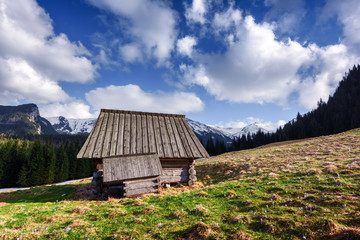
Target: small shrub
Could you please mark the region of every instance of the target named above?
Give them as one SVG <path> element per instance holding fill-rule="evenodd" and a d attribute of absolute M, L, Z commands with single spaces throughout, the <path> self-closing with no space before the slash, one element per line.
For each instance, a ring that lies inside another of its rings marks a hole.
<path fill-rule="evenodd" d="M 204 191 L 200 191 L 194 195 L 197 195 L 195 196 L 202 197 L 207 197 L 210 195 L 206 192 Z"/>
<path fill-rule="evenodd" d="M 228 197 L 232 198 L 237 197 L 237 193 L 233 190 L 227 190 L 226 194 L 224 194 Z"/>
<path fill-rule="evenodd" d="M 208 239 L 215 233 L 212 228 L 208 225 L 202 222 L 199 222 L 191 227 L 183 233 L 183 237 L 190 240 L 197 239 L 203 240 Z"/>
<path fill-rule="evenodd" d="M 252 240 L 253 238 L 247 234 L 243 232 L 238 232 L 228 238 L 228 240 Z"/>
<path fill-rule="evenodd" d="M 78 214 L 83 214 L 91 211 L 91 209 L 87 207 L 83 207 L 79 206 L 80 207 L 77 207 L 70 212 Z"/>
<path fill-rule="evenodd" d="M 240 223 L 244 224 L 249 222 L 251 220 L 249 216 L 239 215 L 232 217 L 227 221 L 231 224 L 235 224 Z"/>
<path fill-rule="evenodd" d="M 322 170 L 317 168 L 309 168 L 311 169 L 307 170 L 307 174 L 310 175 L 320 175 L 322 172 Z"/>
<path fill-rule="evenodd" d="M 336 167 L 338 166 L 332 165 L 326 165 L 324 168 L 324 172 L 331 174 L 333 174 L 337 173 L 338 168 Z"/>
<path fill-rule="evenodd" d="M 152 205 L 148 206 L 143 210 L 144 215 L 145 214 L 147 214 L 157 211 L 156 207 L 155 207 Z"/>
<path fill-rule="evenodd" d="M 127 211 L 123 209 L 119 208 L 118 209 L 114 209 L 109 215 L 109 218 L 114 219 L 115 219 L 125 216 L 127 213 Z"/>

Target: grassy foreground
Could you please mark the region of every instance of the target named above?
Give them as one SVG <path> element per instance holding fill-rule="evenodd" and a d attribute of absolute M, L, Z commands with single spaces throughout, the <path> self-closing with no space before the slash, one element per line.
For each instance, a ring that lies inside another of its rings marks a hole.
<path fill-rule="evenodd" d="M 165 189 L 159 194 L 151 194 L 132 199 L 87 200 L 78 189 L 83 188 L 88 182 L 63 186 L 47 186 L 32 188 L 28 190 L 9 193 L 0 193 L 0 239 L 44 239 L 48 238 L 83 239 L 360 239 L 360 128 L 340 134 L 287 143 L 275 144 L 251 150 L 227 153 L 216 157 L 197 161 L 198 182 L 196 186 Z"/>

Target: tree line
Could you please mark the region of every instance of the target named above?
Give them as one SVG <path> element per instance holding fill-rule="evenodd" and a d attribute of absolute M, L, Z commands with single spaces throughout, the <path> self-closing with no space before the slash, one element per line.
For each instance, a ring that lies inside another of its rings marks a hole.
<path fill-rule="evenodd" d="M 84 137 L 60 136 L 28 136 L 32 141 L 24 139 L 0 138 L 0 187 L 30 186 L 53 183 L 73 179 L 91 176 L 95 168 L 93 161 L 85 159 L 77 159 L 76 154 L 80 149 L 84 141 Z"/>
<path fill-rule="evenodd" d="M 226 152 L 231 151 L 248 149 L 275 142 L 301 139 L 333 134 L 343 132 L 352 129 L 360 127 L 360 65 L 355 65 L 343 78 L 332 96 L 331 95 L 326 103 L 320 98 L 317 108 L 307 113 L 302 115 L 299 112 L 295 118 L 276 130 L 274 133 L 264 133 L 260 131 L 254 134 L 245 135 L 233 139 L 231 145 L 226 147 L 224 143 L 216 139 L 216 143 L 210 138 L 204 146 L 210 155 L 217 155 Z"/>

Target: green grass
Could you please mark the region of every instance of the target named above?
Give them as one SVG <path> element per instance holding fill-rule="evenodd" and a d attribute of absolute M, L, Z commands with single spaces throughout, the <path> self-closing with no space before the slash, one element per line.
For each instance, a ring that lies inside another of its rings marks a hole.
<path fill-rule="evenodd" d="M 68 239 L 288 239 L 326 239 L 340 237 L 360 239 L 360 128 L 345 133 L 296 142 L 284 143 L 251 150 L 227 153 L 213 158 L 197 161 L 197 174 L 199 179 L 195 187 L 182 187 L 163 190 L 160 194 L 150 194 L 134 199 L 87 200 L 76 190 L 84 187 L 85 183 L 62 186 L 48 186 L 33 188 L 29 190 L 10 193 L 0 193 L 0 238 L 13 239 L 21 236 L 27 239 L 63 238 Z"/>

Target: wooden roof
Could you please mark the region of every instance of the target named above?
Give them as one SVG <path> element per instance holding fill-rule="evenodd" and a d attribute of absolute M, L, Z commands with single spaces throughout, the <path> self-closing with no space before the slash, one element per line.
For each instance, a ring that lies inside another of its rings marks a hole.
<path fill-rule="evenodd" d="M 94 127 L 86 141 L 76 157 L 81 158 L 102 158 L 112 156 L 117 156 L 139 154 L 157 153 L 159 158 L 199 158 L 210 157 L 186 121 L 185 115 L 166 114 L 126 111 L 102 109 Z"/>
<path fill-rule="evenodd" d="M 103 167 L 104 175 L 103 180 L 105 183 L 124 180 L 131 179 L 147 177 L 158 176 L 162 174 L 162 167 L 159 158 L 156 154 L 147 154 L 145 155 L 137 155 L 117 157 L 117 156 L 103 159 Z"/>

